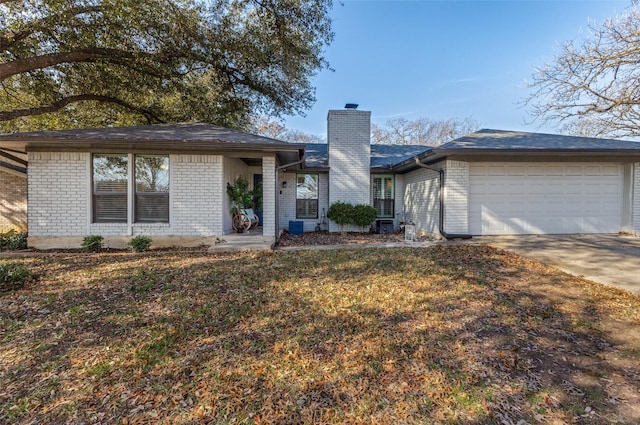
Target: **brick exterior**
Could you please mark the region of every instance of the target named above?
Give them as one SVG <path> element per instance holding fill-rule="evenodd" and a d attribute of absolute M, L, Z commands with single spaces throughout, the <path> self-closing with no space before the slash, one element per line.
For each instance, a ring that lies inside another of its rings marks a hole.
<path fill-rule="evenodd" d="M 296 218 L 296 173 L 279 173 L 278 179 L 280 183 L 287 181 L 287 188 L 280 187 L 278 191 L 279 195 L 279 224 L 281 229 L 288 229 L 290 220 L 303 221 L 304 231 L 307 232 L 314 231 L 316 226 L 321 220 L 322 212 L 324 208 L 325 213 L 328 208 L 329 176 L 327 173 L 320 173 L 308 172 L 311 174 L 319 174 L 319 180 L 318 219 L 300 219 Z"/>
<path fill-rule="evenodd" d="M 28 191 L 29 197 L 28 219 L 30 236 L 82 236 L 87 234 L 89 220 L 90 178 L 90 153 L 71 153 L 31 152 L 28 156 L 29 165 L 28 172 Z"/>
<path fill-rule="evenodd" d="M 30 237 L 81 237 L 91 234 L 106 236 L 134 236 L 139 234 L 153 236 L 192 236 L 205 237 L 223 234 L 223 217 L 230 215 L 223 210 L 225 194 L 223 176 L 223 157 L 219 155 L 170 155 L 170 223 L 121 223 L 91 223 L 91 153 L 59 153 L 37 152 L 29 154 L 29 209 Z"/>
<path fill-rule="evenodd" d="M 23 232 L 27 230 L 27 180 L 26 176 L 17 175 L 6 171 L 0 170 L 0 233 L 6 232 L 12 230 Z"/>
<path fill-rule="evenodd" d="M 404 216 L 406 222 L 413 222 L 416 226 L 416 232 L 419 234 L 439 234 L 439 212 L 440 208 L 439 195 L 440 191 L 439 180 L 439 172 L 427 169 L 420 169 L 407 173 L 404 177 Z"/>
<path fill-rule="evenodd" d="M 275 185 L 276 159 L 274 156 L 266 156 L 262 158 L 263 198 L 263 236 L 274 237 L 276 236 L 276 216 L 275 212 L 276 206 L 276 197 L 275 193 L 276 189 Z"/>
<path fill-rule="evenodd" d="M 333 110 L 328 112 L 328 124 L 327 128 L 329 165 L 330 170 L 329 179 L 329 206 L 335 202 L 346 202 L 354 204 L 369 204 L 370 200 L 370 111 L 346 110 Z M 330 221 L 329 230 L 333 232 L 341 230 L 336 224 Z M 343 230 L 354 231 L 361 231 L 357 226 L 350 226 Z"/>
<path fill-rule="evenodd" d="M 469 170 L 468 163 L 464 162 L 447 160 L 445 163 L 445 176 L 444 201 L 445 205 L 444 226 L 444 231 L 451 234 L 464 234 L 468 233 L 468 205 L 469 183 Z"/>
<path fill-rule="evenodd" d="M 640 235 L 640 163 L 635 163 L 633 169 L 633 200 L 632 215 L 633 231 L 636 235 Z"/>
<path fill-rule="evenodd" d="M 196 235 L 203 236 L 220 235 L 223 231 L 223 197 L 226 197 L 226 189 L 223 185 L 222 177 L 223 157 L 219 155 L 170 155 L 170 191 L 171 203 L 170 218 L 171 228 L 160 228 L 152 229 L 175 235 Z"/>

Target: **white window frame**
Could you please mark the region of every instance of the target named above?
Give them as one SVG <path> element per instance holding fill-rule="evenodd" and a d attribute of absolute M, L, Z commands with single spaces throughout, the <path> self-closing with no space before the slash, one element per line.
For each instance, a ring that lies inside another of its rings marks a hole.
<path fill-rule="evenodd" d="M 91 201 L 91 224 L 121 224 L 148 225 L 159 224 L 163 225 L 170 224 L 171 220 L 171 156 L 168 154 L 140 154 L 143 156 L 166 156 L 168 165 L 168 181 L 169 189 L 168 191 L 167 220 L 151 221 L 136 221 L 136 181 L 135 166 L 136 154 L 130 153 L 126 154 L 120 153 L 112 154 L 108 153 L 96 152 L 91 154 L 90 161 Z M 94 161 L 94 157 L 104 155 L 127 155 L 127 221 L 97 221 L 95 211 L 95 180 L 94 176 L 95 170 Z"/>
<path fill-rule="evenodd" d="M 372 193 L 373 205 L 378 213 L 378 218 L 395 218 L 395 175 L 391 174 L 374 174 L 372 177 Z M 389 201 L 390 199 L 392 206 L 390 214 L 384 214 L 384 201 Z M 391 181 L 391 192 L 389 198 L 385 194 L 385 181 L 389 180 Z M 376 180 L 380 178 L 380 191 L 376 186 Z M 380 206 L 380 210 L 376 205 L 377 201 L 382 201 L 383 205 Z M 377 192 L 381 193 L 383 197 L 376 197 Z M 381 210 L 383 214 L 380 214 Z"/>

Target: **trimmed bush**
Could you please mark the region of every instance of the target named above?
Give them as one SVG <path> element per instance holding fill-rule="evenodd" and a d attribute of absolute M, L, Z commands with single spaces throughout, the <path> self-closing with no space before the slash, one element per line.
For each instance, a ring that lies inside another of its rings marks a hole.
<path fill-rule="evenodd" d="M 341 230 L 343 226 L 353 223 L 353 210 L 354 208 L 352 204 L 340 202 L 334 202 L 329 208 L 327 212 L 327 218 L 333 221 L 340 226 Z"/>
<path fill-rule="evenodd" d="M 10 231 L 0 234 L 0 251 L 9 250 L 18 250 L 27 248 L 27 233 L 19 233 L 14 230 L 10 230 Z"/>
<path fill-rule="evenodd" d="M 366 226 L 370 225 L 377 219 L 377 212 L 375 208 L 369 205 L 361 204 L 355 206 L 349 203 L 335 202 L 329 208 L 327 212 L 327 217 L 339 225 L 342 232 L 342 226 L 353 224 L 359 226 L 363 231 Z"/>
<path fill-rule="evenodd" d="M 139 235 L 132 238 L 130 242 L 128 243 L 131 247 L 134 252 L 143 252 L 148 250 L 152 242 L 152 241 L 148 236 Z"/>
<path fill-rule="evenodd" d="M 366 227 L 371 225 L 375 221 L 377 217 L 377 213 L 376 209 L 372 206 L 364 204 L 359 204 L 354 207 L 353 212 L 353 223 L 358 226 L 363 230 Z"/>
<path fill-rule="evenodd" d="M 23 265 L 15 263 L 0 263 L 0 292 L 6 292 L 23 288 L 26 282 L 34 276 L 31 271 Z"/>
<path fill-rule="evenodd" d="M 91 252 L 99 252 L 103 247 L 103 237 L 99 235 L 90 235 L 83 238 L 82 247 L 84 251 Z"/>

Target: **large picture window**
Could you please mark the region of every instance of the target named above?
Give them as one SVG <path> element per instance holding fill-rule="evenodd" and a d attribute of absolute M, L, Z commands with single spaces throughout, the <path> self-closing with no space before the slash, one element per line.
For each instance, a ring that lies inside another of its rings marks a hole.
<path fill-rule="evenodd" d="M 318 174 L 297 174 L 296 197 L 296 219 L 318 219 L 318 210 L 319 178 Z"/>
<path fill-rule="evenodd" d="M 394 175 L 376 175 L 373 179 L 373 202 L 379 218 L 390 218 L 394 217 Z"/>
<path fill-rule="evenodd" d="M 128 156 L 125 154 L 118 154 L 114 155 L 93 155 L 93 222 L 127 222 L 128 166 Z"/>
<path fill-rule="evenodd" d="M 156 222 L 169 222 L 169 157 L 164 155 L 93 154 L 93 222 L 100 223 L 127 223 L 130 209 L 134 209 L 134 221 L 143 223 Z M 128 204 L 129 190 L 133 190 L 133 205 Z M 133 162 L 133 173 L 130 177 L 130 161 Z M 130 178 L 136 179 L 132 184 Z"/>

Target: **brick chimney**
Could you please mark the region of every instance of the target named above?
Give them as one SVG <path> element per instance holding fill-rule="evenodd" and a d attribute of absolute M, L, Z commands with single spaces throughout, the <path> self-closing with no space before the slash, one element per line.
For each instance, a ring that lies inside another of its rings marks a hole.
<path fill-rule="evenodd" d="M 327 120 L 328 153 L 329 169 L 329 206 L 335 202 L 345 202 L 353 204 L 370 204 L 370 132 L 371 126 L 370 121 L 371 111 L 357 111 L 357 105 L 349 104 L 345 110 L 329 110 Z M 336 223 L 330 222 L 329 231 L 335 232 L 340 230 Z M 348 227 L 344 226 L 346 231 L 359 231 L 358 226 Z"/>

